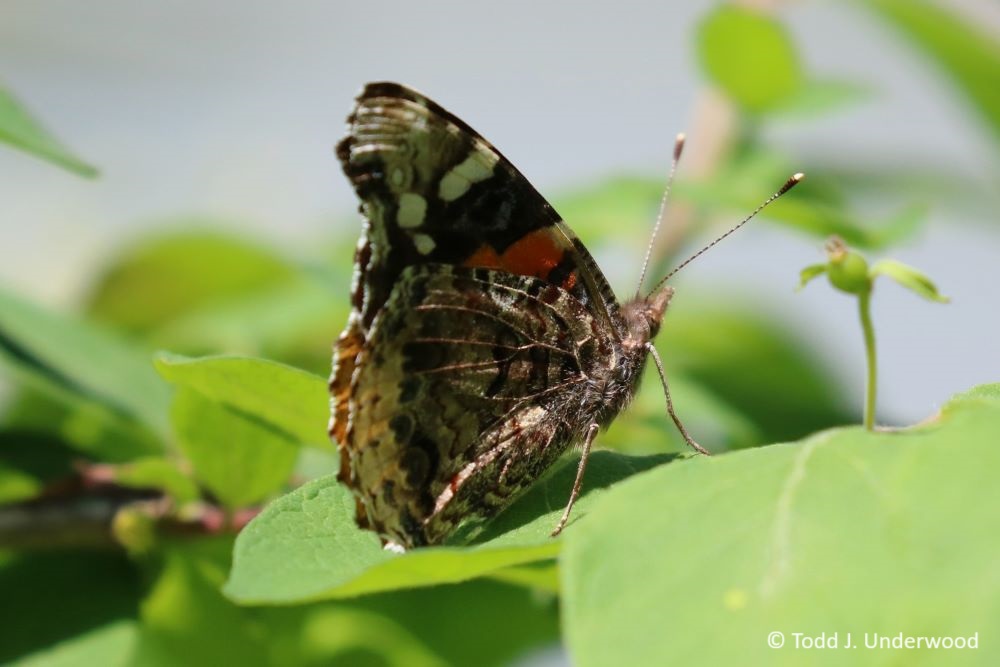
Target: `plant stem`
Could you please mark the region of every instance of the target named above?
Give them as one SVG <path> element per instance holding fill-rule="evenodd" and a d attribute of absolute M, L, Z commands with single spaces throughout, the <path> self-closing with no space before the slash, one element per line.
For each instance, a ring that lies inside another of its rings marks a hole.
<path fill-rule="evenodd" d="M 874 329 L 871 318 L 870 309 L 871 289 L 869 288 L 860 293 L 858 297 L 859 311 L 864 338 L 867 366 L 867 373 L 863 422 L 866 430 L 873 430 L 874 426 L 877 383 L 877 371 Z"/>
<path fill-rule="evenodd" d="M 120 486 L 111 480 L 110 465 L 95 464 L 79 471 L 72 476 L 52 482 L 35 498 L 0 506 L 0 551 L 7 549 L 26 551 L 60 548 L 121 549 L 124 545 L 118 542 L 112 527 L 116 516 L 122 509 L 131 509 L 146 515 L 153 523 L 157 533 L 171 537 L 194 537 L 237 533 L 260 510 L 255 506 L 234 511 L 206 502 L 195 504 L 182 516 L 163 512 L 168 500 L 161 491 L 150 489 L 134 489 Z"/>

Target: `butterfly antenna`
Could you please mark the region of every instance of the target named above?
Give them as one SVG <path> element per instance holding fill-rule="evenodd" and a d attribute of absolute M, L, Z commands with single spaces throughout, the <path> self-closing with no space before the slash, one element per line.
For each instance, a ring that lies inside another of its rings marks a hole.
<path fill-rule="evenodd" d="M 645 255 L 635 297 L 639 298 L 641 290 L 651 257 L 656 238 L 664 220 L 670 193 L 673 183 L 677 167 L 684 146 L 685 136 L 682 132 L 676 136 L 671 166 L 665 191 L 661 199 L 658 215 L 654 227 Z"/>
<path fill-rule="evenodd" d="M 702 248 L 675 268 L 656 284 L 650 294 L 654 293 L 674 275 L 697 258 L 742 227 L 759 213 L 767 206 L 790 190 L 806 176 L 801 172 L 795 174 L 788 179 L 781 188 L 767 199 L 740 222 Z"/>

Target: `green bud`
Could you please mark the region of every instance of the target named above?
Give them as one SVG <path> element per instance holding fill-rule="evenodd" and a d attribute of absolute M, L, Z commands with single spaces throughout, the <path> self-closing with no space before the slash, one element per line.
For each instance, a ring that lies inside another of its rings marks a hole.
<path fill-rule="evenodd" d="M 843 241 L 839 237 L 833 236 L 827 241 L 826 246 L 828 260 L 827 276 L 832 286 L 842 291 L 853 294 L 861 294 L 871 290 L 871 279 L 869 275 L 867 261 L 859 254 L 847 248 Z"/>
<path fill-rule="evenodd" d="M 153 519 L 138 506 L 127 506 L 118 510 L 112 520 L 112 532 L 116 540 L 130 553 L 134 555 L 141 555 L 152 550 L 156 542 L 155 528 Z"/>

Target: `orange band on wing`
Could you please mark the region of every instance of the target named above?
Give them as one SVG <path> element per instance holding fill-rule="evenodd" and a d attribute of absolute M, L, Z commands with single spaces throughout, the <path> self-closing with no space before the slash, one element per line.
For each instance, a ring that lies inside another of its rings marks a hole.
<path fill-rule="evenodd" d="M 556 243 L 549 231 L 543 229 L 528 234 L 513 244 L 503 253 L 502 257 L 504 268 L 514 273 L 525 275 L 532 275 L 546 280 L 550 272 L 561 260 L 563 256 L 563 251 Z"/>
<path fill-rule="evenodd" d="M 469 257 L 463 262 L 463 266 L 471 268 L 499 269 L 504 268 L 502 260 L 495 250 L 488 244 L 483 244 Z"/>
<path fill-rule="evenodd" d="M 483 245 L 464 262 L 464 266 L 482 268 L 497 268 L 517 274 L 547 279 L 550 273 L 563 259 L 564 251 L 557 240 L 549 230 L 541 229 L 526 235 L 511 245 L 500 256 L 490 245 Z"/>

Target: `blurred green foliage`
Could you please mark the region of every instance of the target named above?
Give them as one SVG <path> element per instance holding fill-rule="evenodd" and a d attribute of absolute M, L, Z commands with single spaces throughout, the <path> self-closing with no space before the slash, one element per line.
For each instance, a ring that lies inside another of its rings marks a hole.
<path fill-rule="evenodd" d="M 92 178 L 98 175 L 97 169 L 76 156 L 44 128 L 28 111 L 9 90 L 0 84 L 0 141 L 40 158 L 62 167 L 81 176 Z"/>
<path fill-rule="evenodd" d="M 805 77 L 795 46 L 785 27 L 767 13 L 739 5 L 723 4 L 710 13 L 701 23 L 697 39 L 699 59 L 709 78 L 726 91 L 733 101 L 749 112 L 763 112 L 780 104 L 796 93 L 803 85 Z"/>
<path fill-rule="evenodd" d="M 992 571 L 997 501 L 988 476 L 999 412 L 994 385 L 959 398 L 932 424 L 901 433 L 867 434 L 849 427 L 793 442 L 821 430 L 855 422 L 854 403 L 805 341 L 786 331 L 779 315 L 736 294 L 706 293 L 678 301 L 660 338 L 678 410 L 695 433 L 715 451 L 748 449 L 708 460 L 691 458 L 669 423 L 658 383 L 649 377 L 629 412 L 601 437 L 590 467 L 571 524 L 557 541 L 548 537 L 571 486 L 577 460 L 570 455 L 505 513 L 486 525 L 463 525 L 448 545 L 399 555 L 383 551 L 377 538 L 354 527 L 352 500 L 333 477 L 339 461 L 326 437 L 330 348 L 346 318 L 354 235 L 322 240 L 322 262 L 215 229 L 211 219 L 176 220 L 177 231 L 128 243 L 95 278 L 78 317 L 50 312 L 0 288 L 0 366 L 15 388 L 0 418 L 0 661 L 20 664 L 501 665 L 562 640 L 578 664 L 754 663 L 741 646 L 764 647 L 764 620 L 807 621 L 822 631 L 844 618 L 870 620 L 869 630 L 996 633 L 997 593 Z M 747 213 L 797 169 L 796 156 L 777 154 L 765 141 L 767 126 L 836 112 L 870 98 L 870 88 L 808 69 L 779 14 L 722 2 L 694 28 L 696 54 L 708 83 L 733 118 L 715 165 L 677 183 L 675 204 L 687 213 L 681 237 L 660 248 L 660 270 L 716 232 L 716 222 Z M 932 164 L 887 172 L 878 165 L 819 165 L 802 185 L 764 212 L 767 219 L 795 233 L 821 238 L 835 233 L 857 248 L 884 248 L 913 236 L 934 201 L 967 191 Z M 943 74 L 994 134 L 1000 130 L 997 40 L 940 4 L 906 0 L 857 0 L 855 5 L 891 26 Z M 617 176 L 556 198 L 557 208 L 591 248 L 646 236 L 663 184 L 645 177 Z M 86 176 L 96 172 L 51 137 L 6 90 L 0 90 L 0 141 Z M 893 603 L 891 629 L 872 617 L 886 598 Z M 857 664 L 883 664 L 879 653 L 857 654 Z M 998 657 L 989 648 L 974 656 L 985 665 Z M 720 618 L 732 636 L 718 642 Z"/>

